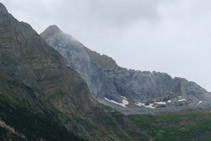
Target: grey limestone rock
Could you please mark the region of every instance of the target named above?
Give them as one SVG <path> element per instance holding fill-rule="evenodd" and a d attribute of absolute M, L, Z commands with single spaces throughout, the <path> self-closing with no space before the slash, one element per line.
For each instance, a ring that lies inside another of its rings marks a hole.
<path fill-rule="evenodd" d="M 195 109 L 206 108 L 210 107 L 210 94 L 204 89 L 195 83 L 182 78 L 173 78 L 166 73 L 142 71 L 129 70 L 118 66 L 115 61 L 111 58 L 105 55 L 101 55 L 87 48 L 71 36 L 64 33 L 56 26 L 49 26 L 42 34 L 41 32 L 41 37 L 54 48 L 62 54 L 65 59 L 68 66 L 80 73 L 80 74 L 87 84 L 93 97 L 99 102 L 112 107 L 126 114 L 143 113 L 156 113 L 177 111 Z"/>

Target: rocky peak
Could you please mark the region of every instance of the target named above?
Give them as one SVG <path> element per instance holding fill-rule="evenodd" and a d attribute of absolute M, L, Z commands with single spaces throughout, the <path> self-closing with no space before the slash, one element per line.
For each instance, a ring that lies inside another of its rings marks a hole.
<path fill-rule="evenodd" d="M 0 4 L 0 13 L 7 14 L 8 12 L 5 6 L 1 3 Z"/>
<path fill-rule="evenodd" d="M 91 93 L 94 98 L 100 102 L 104 104 L 112 107 L 118 110 L 127 114 L 146 113 L 157 113 L 187 110 L 192 109 L 206 108 L 210 107 L 211 95 L 205 90 L 195 83 L 186 80 L 181 78 L 173 78 L 165 73 L 142 71 L 129 70 L 119 67 L 113 59 L 105 55 L 101 55 L 98 53 L 89 49 L 82 45 L 77 43 L 73 40 L 66 34 L 63 36 L 58 36 L 52 35 L 48 37 L 47 41 L 50 45 L 61 53 L 65 58 L 68 66 L 80 73 L 80 74 L 88 85 Z M 67 42 L 63 42 L 64 39 Z M 43 35 L 41 35 L 44 39 Z"/>
<path fill-rule="evenodd" d="M 47 41 L 49 38 L 53 39 L 51 38 L 56 35 L 54 34 L 57 33 L 62 33 L 60 34 L 56 34 L 60 37 L 60 41 L 63 40 L 67 43 L 60 43 L 63 44 L 71 44 L 72 48 L 73 47 L 77 46 L 77 48 L 81 48 L 82 45 L 83 51 L 87 53 L 82 53 L 88 55 L 92 62 L 96 64 L 99 67 L 103 69 L 117 69 L 118 67 L 117 63 L 112 58 L 107 56 L 108 55 L 102 55 L 98 53 L 87 48 L 78 41 L 75 39 L 70 35 L 66 34 L 62 31 L 55 25 L 51 25 L 44 31 L 40 34 L 43 39 L 45 40 L 50 44 L 51 44 L 50 41 Z M 57 38 L 59 37 L 55 37 L 53 38 Z"/>
<path fill-rule="evenodd" d="M 48 27 L 45 31 L 41 33 L 41 37 L 42 35 L 43 39 L 47 39 L 48 37 L 53 35 L 53 34 L 62 32 L 59 28 L 59 27 L 55 25 L 52 25 Z"/>
<path fill-rule="evenodd" d="M 92 61 L 93 62 L 99 67 L 103 69 L 103 70 L 108 69 L 117 69 L 118 67 L 117 62 L 116 64 L 115 60 L 112 60 L 114 59 L 106 55 L 102 55 L 98 53 L 87 48 L 86 49 L 86 50 Z"/>

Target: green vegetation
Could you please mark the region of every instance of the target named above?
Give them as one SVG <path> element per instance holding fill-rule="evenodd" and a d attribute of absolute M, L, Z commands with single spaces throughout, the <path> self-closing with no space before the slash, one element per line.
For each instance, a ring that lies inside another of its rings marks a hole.
<path fill-rule="evenodd" d="M 109 117 L 105 115 L 100 115 L 96 117 L 95 116 L 95 121 L 99 122 L 99 124 L 106 125 L 104 126 L 108 129 L 112 128 L 115 129 L 117 128 L 117 125 L 114 121 L 114 120 Z"/>
<path fill-rule="evenodd" d="M 25 140 L 20 137 L 12 133 L 8 130 L 4 128 L 0 127 L 0 139 L 1 141 L 8 140 L 9 137 L 11 140 L 19 141 L 23 141 Z"/>
<path fill-rule="evenodd" d="M 3 58 L 2 61 L 2 65 L 7 66 L 16 64 L 16 63 L 13 58 L 8 55 L 5 55 L 1 58 Z"/>
<path fill-rule="evenodd" d="M 11 98 L 5 95 L 1 94 L 0 95 L 0 118 L 8 125 L 14 128 L 19 133 L 24 134 L 28 140 L 38 140 L 43 139 L 51 141 L 56 141 L 61 140 L 63 141 L 68 140 L 66 141 L 83 140 L 78 137 L 72 133 L 68 132 L 65 128 L 61 126 L 50 117 L 50 115 L 46 115 L 35 111 L 27 105 L 18 100 L 15 100 L 15 98 Z M 1 127 L 0 132 L 0 139 L 4 140 L 4 138 L 9 139 L 2 135 L 5 135 L 7 131 Z M 13 137 L 15 135 L 13 135 L 9 137 Z"/>
<path fill-rule="evenodd" d="M 60 98 L 64 96 L 66 94 L 61 90 L 57 91 L 57 92 L 53 94 L 48 97 L 49 100 L 54 99 Z"/>
<path fill-rule="evenodd" d="M 121 134 L 116 135 L 122 140 L 120 141 L 127 141 L 131 140 L 128 136 Z"/>
<path fill-rule="evenodd" d="M 152 137 L 152 140 L 159 141 L 176 141 L 180 140 L 185 141 L 192 141 L 196 140 L 205 141 L 211 140 L 211 112 L 205 111 L 203 112 L 197 112 L 179 113 L 175 113 L 159 115 L 130 115 L 128 116 L 130 120 L 136 124 L 139 128 L 151 137 Z"/>

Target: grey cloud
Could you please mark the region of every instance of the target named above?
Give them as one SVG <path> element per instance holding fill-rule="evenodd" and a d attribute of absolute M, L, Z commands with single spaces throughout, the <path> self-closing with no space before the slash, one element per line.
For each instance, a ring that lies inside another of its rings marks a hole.
<path fill-rule="evenodd" d="M 153 70 L 166 72 L 174 76 L 180 76 L 196 82 L 211 91 L 211 78 L 210 73 L 211 67 L 210 63 L 211 57 L 211 39 L 211 19 L 209 18 L 211 15 L 211 0 L 131 0 L 58 0 L 60 1 L 52 0 L 22 0 L 18 1 L 12 0 L 2 0 L 12 14 L 19 19 L 30 23 L 39 33 L 51 24 L 57 24 L 61 29 L 70 34 L 90 48 L 97 51 L 111 56 L 116 59 L 118 64 L 125 67 L 141 70 Z"/>
<path fill-rule="evenodd" d="M 129 23 L 134 22 L 138 20 L 145 20 L 151 22 L 159 19 L 160 18 L 157 10 L 158 8 L 159 1 L 151 0 L 145 1 L 135 0 L 132 2 L 131 2 L 127 0 L 114 0 L 116 1 L 110 0 L 106 1 L 102 0 L 96 5 L 96 9 L 95 14 L 97 15 L 97 19 L 98 18 L 104 22 L 112 22 L 119 26 L 119 25 Z"/>

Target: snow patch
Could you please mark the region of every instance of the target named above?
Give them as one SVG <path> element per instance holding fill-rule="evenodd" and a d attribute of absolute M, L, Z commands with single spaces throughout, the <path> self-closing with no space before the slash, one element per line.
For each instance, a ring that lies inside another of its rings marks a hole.
<path fill-rule="evenodd" d="M 134 103 L 138 106 L 142 106 L 146 108 L 151 108 L 152 109 L 157 108 L 152 106 L 155 104 L 162 105 L 166 105 L 166 102 L 164 102 L 160 101 L 160 102 L 149 103 L 149 105 L 144 104 L 146 103 L 140 103 L 142 102 Z"/>
<path fill-rule="evenodd" d="M 156 107 L 153 107 L 153 103 L 148 104 L 150 105 L 145 105 L 146 108 L 149 108 L 154 109 Z"/>
<path fill-rule="evenodd" d="M 181 99 L 177 101 L 180 101 L 178 102 L 186 101 L 186 99 Z"/>
<path fill-rule="evenodd" d="M 166 102 L 161 102 L 163 101 L 159 102 L 155 102 L 155 104 L 164 105 L 166 105 Z"/>
<path fill-rule="evenodd" d="M 144 106 L 145 108 L 149 108 L 154 109 L 156 107 L 153 107 L 153 104 L 155 103 L 150 103 L 149 105 L 145 105 L 145 103 L 143 103 L 137 102 L 139 103 L 134 103 L 138 106 Z"/>
<path fill-rule="evenodd" d="M 112 103 L 116 104 L 123 107 L 128 107 L 126 105 L 130 104 L 129 103 L 126 98 L 126 97 L 121 96 L 123 100 L 122 99 L 122 103 L 117 102 L 113 100 L 109 100 L 108 98 L 104 97 L 105 100 Z"/>
<path fill-rule="evenodd" d="M 200 101 L 196 104 L 198 105 L 202 103 L 204 101 Z"/>
<path fill-rule="evenodd" d="M 138 106 L 144 106 L 145 108 L 145 103 L 143 103 L 137 102 L 139 103 L 134 103 Z"/>

